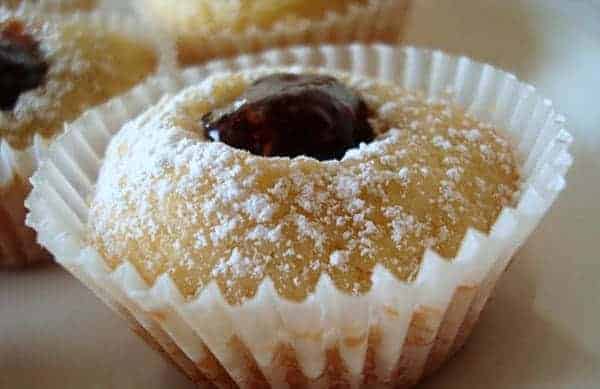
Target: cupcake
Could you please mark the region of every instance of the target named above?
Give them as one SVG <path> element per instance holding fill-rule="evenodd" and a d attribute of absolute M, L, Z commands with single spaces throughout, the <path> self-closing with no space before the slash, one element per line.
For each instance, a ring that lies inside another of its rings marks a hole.
<path fill-rule="evenodd" d="M 73 161 L 85 164 L 95 183 L 67 193 L 61 181 L 49 182 L 50 176 L 68 177 L 71 168 L 62 171 L 50 157 L 33 179 L 34 189 L 26 203 L 31 211 L 28 221 L 58 260 L 128 320 L 138 333 L 177 364 L 193 381 L 223 387 L 339 387 L 409 387 L 436 369 L 464 343 L 507 261 L 547 210 L 564 185 L 563 177 L 570 163 L 568 134 L 547 102 L 506 74 L 463 59 L 457 60 L 440 53 L 380 46 L 342 46 L 285 50 L 233 61 L 231 65 L 304 59 L 317 65 L 353 58 L 337 69 L 306 67 L 264 67 L 204 75 L 214 64 L 180 77 L 189 86 L 128 121 L 101 142 L 88 134 L 89 148 L 104 158 L 92 167 L 83 153 L 73 152 Z M 64 139 L 92 129 L 74 124 Z M 405 89 L 390 81 L 403 77 Z"/>
<path fill-rule="evenodd" d="M 0 171 L 0 212 L 6 222 L 0 233 L 0 264 L 20 265 L 47 257 L 36 243 L 34 233 L 24 226 L 25 211 L 23 202 L 30 188 L 28 180 L 48 143 L 63 131 L 64 123 L 75 119 L 86 110 L 126 91 L 158 70 L 165 56 L 154 39 L 117 24 L 126 20 L 114 15 L 94 14 L 84 15 L 78 14 L 68 17 L 52 16 L 0 9 L 0 68 L 3 93 L 0 99 L 0 136 L 2 140 L 1 155 L 4 162 Z"/>
<path fill-rule="evenodd" d="M 137 0 L 134 5 L 142 15 L 154 25 L 162 27 L 177 40 L 180 63 L 185 64 L 195 64 L 214 57 L 222 57 L 244 52 L 256 51 L 262 48 L 302 43 L 368 40 L 398 41 L 406 12 L 407 0 L 353 0 L 317 1 L 288 0 L 282 1 L 264 0 L 217 2 L 206 0 L 188 0 L 180 1 L 174 6 L 171 0 Z"/>

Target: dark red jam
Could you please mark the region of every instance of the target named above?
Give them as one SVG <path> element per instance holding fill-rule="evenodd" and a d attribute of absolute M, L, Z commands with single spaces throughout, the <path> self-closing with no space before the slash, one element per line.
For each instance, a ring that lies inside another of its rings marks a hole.
<path fill-rule="evenodd" d="M 374 132 L 368 121 L 369 109 L 361 97 L 333 77 L 307 74 L 274 74 L 262 78 L 253 83 L 238 100 L 223 110 L 210 112 L 202 118 L 206 137 L 213 141 L 220 141 L 237 148 L 246 150 L 256 155 L 265 156 L 295 157 L 302 155 L 322 160 L 341 159 L 347 150 L 356 147 L 362 142 L 370 142 L 374 137 Z"/>
<path fill-rule="evenodd" d="M 17 21 L 10 21 L 0 27 L 0 110 L 12 110 L 21 94 L 29 90 L 34 89 L 42 84 L 46 75 L 48 69 L 48 65 L 44 60 L 39 48 L 38 44 L 33 37 L 25 32 L 23 24 Z"/>

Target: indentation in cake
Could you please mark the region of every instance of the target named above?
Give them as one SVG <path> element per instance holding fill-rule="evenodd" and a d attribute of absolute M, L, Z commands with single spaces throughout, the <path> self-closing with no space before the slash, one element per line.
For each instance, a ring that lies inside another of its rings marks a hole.
<path fill-rule="evenodd" d="M 214 141 L 220 141 L 234 147 L 246 150 L 256 155 L 295 157 L 301 155 L 312 157 L 320 160 L 341 159 L 347 150 L 372 140 L 375 134 L 368 120 L 369 116 L 368 108 L 360 96 L 332 77 L 320 75 L 279 73 L 258 79 L 235 101 L 222 110 L 210 112 L 202 117 L 206 137 Z"/>

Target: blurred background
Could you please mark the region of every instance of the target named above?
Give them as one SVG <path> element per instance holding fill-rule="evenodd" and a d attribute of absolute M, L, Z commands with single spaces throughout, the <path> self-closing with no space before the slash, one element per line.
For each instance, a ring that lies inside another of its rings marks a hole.
<path fill-rule="evenodd" d="M 463 54 L 508 70 L 535 86 L 555 104 L 557 110 L 565 114 L 575 139 L 572 150 L 575 158 L 567 189 L 540 227 L 518 254 L 500 285 L 467 346 L 439 373 L 425 382 L 421 388 L 591 388 L 600 385 L 600 262 L 598 246 L 600 229 L 600 0 L 414 0 L 408 16 L 405 39 L 407 44 L 437 48 L 456 54 Z M 45 267 L 27 273 L 0 273 L 0 388 L 192 388 L 183 377 L 127 329 L 126 325 L 75 280 L 56 267 Z"/>

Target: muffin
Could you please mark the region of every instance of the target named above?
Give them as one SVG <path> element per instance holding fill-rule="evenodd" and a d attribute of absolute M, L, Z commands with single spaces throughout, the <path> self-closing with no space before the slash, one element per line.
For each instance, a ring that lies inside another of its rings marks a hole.
<path fill-rule="evenodd" d="M 169 0 L 138 0 L 133 4 L 143 16 L 153 24 L 164 29 L 177 40 L 180 63 L 185 64 L 195 64 L 214 57 L 222 57 L 244 52 L 256 51 L 262 48 L 302 43 L 348 41 L 359 40 L 379 40 L 395 42 L 399 39 L 408 2 L 404 0 L 352 0 L 318 1 L 287 0 L 283 1 L 263 0 L 246 0 L 222 2 L 216 2 L 208 0 L 186 0 L 177 2 L 176 6 Z"/>
<path fill-rule="evenodd" d="M 46 256 L 36 244 L 33 232 L 24 226 L 25 211 L 23 202 L 30 188 L 28 180 L 49 142 L 63 131 L 64 123 L 75 119 L 86 110 L 126 91 L 158 70 L 166 54 L 153 39 L 116 24 L 126 21 L 115 15 L 94 14 L 63 17 L 4 10 L 0 9 L 0 68 L 3 93 L 0 99 L 0 136 L 2 140 L 1 154 L 4 162 L 0 176 L 1 215 L 6 222 L 0 234 L 1 245 L 0 263 L 18 265 L 36 261 Z"/>
<path fill-rule="evenodd" d="M 510 76 L 489 67 L 427 51 L 376 46 L 342 46 L 283 50 L 223 63 L 231 67 L 279 58 L 282 65 L 303 59 L 314 65 L 337 63 L 340 69 L 300 67 L 265 67 L 206 75 L 217 63 L 180 75 L 188 87 L 175 95 L 168 95 L 140 116 L 131 115 L 121 128 L 110 120 L 113 130 L 99 142 L 89 122 L 75 123 L 62 141 L 83 132 L 90 149 L 104 158 L 92 167 L 83 152 L 70 153 L 76 165 L 84 164 L 93 183 L 66 193 L 63 182 L 49 177 L 69 177 L 69 171 L 48 160 L 33 177 L 34 189 L 28 199 L 28 223 L 39 232 L 39 239 L 66 267 L 130 322 L 137 333 L 181 368 L 194 382 L 222 387 L 371 387 L 410 387 L 435 370 L 463 344 L 510 257 L 543 216 L 564 185 L 564 175 L 570 163 L 568 134 L 547 101 Z M 403 80 L 404 88 L 385 80 Z"/>

